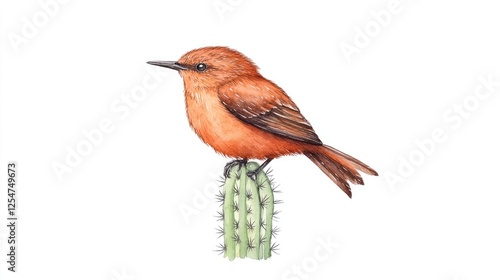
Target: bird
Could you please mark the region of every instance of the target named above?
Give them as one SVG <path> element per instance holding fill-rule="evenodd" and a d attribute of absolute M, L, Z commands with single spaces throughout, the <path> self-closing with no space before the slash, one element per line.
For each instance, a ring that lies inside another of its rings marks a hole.
<path fill-rule="evenodd" d="M 202 141 L 209 145 L 218 153 L 234 159 L 225 166 L 225 177 L 229 176 L 228 172 L 232 166 L 245 164 L 250 159 L 265 160 L 255 171 L 249 171 L 248 175 L 253 177 L 274 159 L 282 156 L 303 154 L 319 167 L 339 188 L 352 198 L 350 183 L 357 185 L 364 185 L 360 171 L 366 174 L 377 176 L 377 172 L 366 164 L 351 156 L 323 143 L 318 136 L 309 122 L 302 114 L 297 106 L 282 88 L 260 74 L 258 66 L 249 58 L 237 50 L 223 46 L 211 46 L 194 49 L 184 54 L 176 61 L 148 61 L 147 63 L 156 66 L 164 67 L 178 71 L 183 80 L 186 111 L 190 126 Z"/>

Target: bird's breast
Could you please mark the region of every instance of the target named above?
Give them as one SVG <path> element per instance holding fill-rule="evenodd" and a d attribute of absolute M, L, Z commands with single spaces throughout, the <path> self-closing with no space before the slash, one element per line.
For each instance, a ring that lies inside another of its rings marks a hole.
<path fill-rule="evenodd" d="M 224 114 L 222 105 L 216 96 L 210 94 L 205 91 L 186 91 L 185 95 L 186 101 L 186 110 L 189 122 L 191 126 L 199 137 L 205 142 L 209 144 L 216 140 L 216 135 L 222 131 L 224 127 L 221 124 L 221 119 L 229 117 Z"/>
<path fill-rule="evenodd" d="M 189 91 L 185 91 L 186 110 L 190 125 L 198 136 L 206 143 L 211 146 L 218 152 L 230 157 L 241 158 L 253 158 L 257 159 L 272 158 L 287 154 L 299 152 L 298 148 L 294 148 L 295 141 L 290 141 L 272 134 L 240 120 L 227 110 L 218 97 L 217 92 L 198 90 Z"/>
<path fill-rule="evenodd" d="M 220 101 L 216 92 L 204 91 L 199 90 L 195 91 L 186 91 L 186 109 L 189 122 L 195 132 L 203 141 L 211 146 L 219 152 L 227 155 L 230 153 L 231 147 L 236 145 L 242 138 L 241 132 L 237 132 L 236 128 L 242 126 L 242 122 L 237 119 L 230 113 Z"/>

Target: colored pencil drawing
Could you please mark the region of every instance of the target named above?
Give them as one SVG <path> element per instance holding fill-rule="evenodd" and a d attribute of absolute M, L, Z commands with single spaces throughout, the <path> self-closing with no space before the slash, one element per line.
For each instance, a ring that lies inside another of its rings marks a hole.
<path fill-rule="evenodd" d="M 152 65 L 169 68 L 178 71 L 183 79 L 187 115 L 191 126 L 200 139 L 219 153 L 233 159 L 224 167 L 223 217 L 224 223 L 223 232 L 225 241 L 221 248 L 229 259 L 248 256 L 259 259 L 269 257 L 271 252 L 271 228 L 260 227 L 264 234 L 255 234 L 252 224 L 261 221 L 271 223 L 273 211 L 263 207 L 263 196 L 258 194 L 259 179 L 265 176 L 264 168 L 274 159 L 286 155 L 303 154 L 319 167 L 336 185 L 350 197 L 352 197 L 350 184 L 364 185 L 363 179 L 359 172 L 377 176 L 377 172 L 366 164 L 355 158 L 323 143 L 310 124 L 290 97 L 277 85 L 260 74 L 256 65 L 242 53 L 226 47 L 204 47 L 186 53 L 177 61 L 148 61 Z M 262 255 L 250 251 L 256 248 L 256 244 L 263 245 Z M 259 198 L 261 202 L 244 199 L 247 191 L 255 198 Z M 252 159 L 264 160 L 263 164 L 248 163 Z M 253 208 L 242 207 L 244 203 L 256 203 Z M 258 203 L 264 215 L 257 215 L 256 207 Z M 237 189 L 249 185 L 248 190 Z M 266 203 L 269 208 L 273 207 L 273 203 Z M 233 218 L 237 209 L 238 219 Z M 253 209 L 254 213 L 248 213 L 247 209 Z M 235 190 L 239 190 L 239 194 L 235 194 Z M 235 229 L 239 224 L 240 230 Z"/>

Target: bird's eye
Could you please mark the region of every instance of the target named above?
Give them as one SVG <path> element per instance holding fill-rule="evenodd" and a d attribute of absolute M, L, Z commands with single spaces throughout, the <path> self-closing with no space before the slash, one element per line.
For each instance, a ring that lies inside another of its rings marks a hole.
<path fill-rule="evenodd" d="M 197 71 L 199 72 L 203 72 L 207 70 L 207 68 L 208 68 L 206 64 L 202 63 L 200 63 L 195 66 Z"/>

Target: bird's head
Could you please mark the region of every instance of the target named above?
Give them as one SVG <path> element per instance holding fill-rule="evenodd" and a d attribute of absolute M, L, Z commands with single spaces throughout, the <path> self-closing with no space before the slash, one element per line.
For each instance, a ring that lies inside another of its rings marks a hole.
<path fill-rule="evenodd" d="M 259 75 L 257 66 L 248 58 L 238 51 L 225 47 L 205 47 L 193 50 L 185 54 L 177 61 L 149 61 L 148 63 L 154 65 L 168 68 L 179 71 L 184 81 L 186 89 L 191 88 L 206 88 L 217 87 L 229 81 L 242 76 L 252 76 Z"/>

